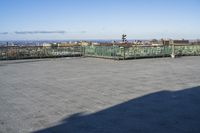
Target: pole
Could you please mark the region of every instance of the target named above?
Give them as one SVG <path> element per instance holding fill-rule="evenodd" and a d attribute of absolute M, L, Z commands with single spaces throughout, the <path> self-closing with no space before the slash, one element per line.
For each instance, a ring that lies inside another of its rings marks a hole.
<path fill-rule="evenodd" d="M 126 53 L 125 49 L 126 50 L 124 46 L 124 52 L 123 55 L 124 53 L 123 57 L 124 61 L 126 57 L 125 56 L 125 51 Z"/>
<path fill-rule="evenodd" d="M 171 57 L 174 58 L 175 58 L 175 45 L 173 43 L 172 48 L 172 52 Z"/>

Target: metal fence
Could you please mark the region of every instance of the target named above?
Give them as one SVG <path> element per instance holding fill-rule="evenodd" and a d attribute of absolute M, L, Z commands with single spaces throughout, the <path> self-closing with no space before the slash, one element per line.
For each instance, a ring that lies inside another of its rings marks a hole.
<path fill-rule="evenodd" d="M 200 56 L 200 45 L 187 45 L 181 46 L 182 45 L 178 46 L 175 46 L 175 55 L 180 56 Z"/>
<path fill-rule="evenodd" d="M 172 52 L 172 47 L 170 46 L 158 46 L 160 47 L 152 46 L 144 46 L 140 47 L 133 47 L 125 49 L 125 57 L 123 58 L 127 59 L 131 58 L 129 59 L 136 58 L 134 59 L 139 58 L 146 58 L 159 57 L 163 57 L 170 56 Z"/>
<path fill-rule="evenodd" d="M 62 57 L 81 56 L 82 54 L 82 47 L 77 46 L 75 47 L 50 47 L 32 46 L 28 46 L 24 47 L 0 47 L 0 60 L 4 60 L 19 59 L 24 59 L 41 58 L 45 58 Z"/>
<path fill-rule="evenodd" d="M 85 56 L 98 57 L 104 58 L 121 59 L 130 59 L 145 58 L 164 57 L 170 57 L 173 51 L 173 46 L 171 45 L 168 46 L 137 46 L 129 47 L 111 46 L 86 46 L 84 52 L 85 50 L 84 54 Z M 177 45 L 175 46 L 174 47 L 174 54 L 177 56 L 199 56 L 200 54 L 200 45 Z"/>
<path fill-rule="evenodd" d="M 200 56 L 200 45 L 184 45 L 174 46 L 170 45 L 168 46 L 135 46 L 131 47 L 109 46 L 88 46 L 80 47 L 82 46 L 61 47 L 44 47 L 38 46 L 16 47 L 0 47 L 0 60 L 19 59 L 43 58 L 63 57 L 80 56 L 98 57 L 102 58 L 119 59 L 131 59 L 144 58 L 165 57 L 171 56 L 171 55 L 173 51 L 176 56 Z"/>
<path fill-rule="evenodd" d="M 113 58 L 117 59 L 120 58 L 122 50 L 121 52 L 121 49 L 118 47 L 120 46 L 86 46 L 84 47 L 84 51 L 83 55 L 86 56 L 94 57 L 109 58 Z"/>

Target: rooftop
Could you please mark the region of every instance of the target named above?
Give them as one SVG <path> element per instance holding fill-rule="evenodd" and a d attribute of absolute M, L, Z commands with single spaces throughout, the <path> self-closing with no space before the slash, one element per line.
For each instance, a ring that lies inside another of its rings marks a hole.
<path fill-rule="evenodd" d="M 194 57 L 183 57 L 175 59 L 165 58 L 118 61 L 93 58 L 69 58 L 26 60 L 4 61 L 0 61 L 0 132 L 5 133 L 18 133 L 35 132 L 40 133 L 59 132 L 76 133 L 107 132 L 111 133 L 122 132 L 170 132 L 199 132 L 200 118 L 199 111 L 200 113 L 200 57 Z"/>

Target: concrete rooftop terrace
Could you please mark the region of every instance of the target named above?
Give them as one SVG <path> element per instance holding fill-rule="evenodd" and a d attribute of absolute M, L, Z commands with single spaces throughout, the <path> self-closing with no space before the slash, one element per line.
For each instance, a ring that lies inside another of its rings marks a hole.
<path fill-rule="evenodd" d="M 166 133 L 200 133 L 200 57 L 182 57 L 177 59 L 165 58 L 134 60 L 119 61 L 91 58 L 66 58 L 50 59 L 32 60 L 0 61 L 0 133 L 25 133 L 29 132 L 42 133 L 135 133 L 147 133 L 151 132 Z"/>

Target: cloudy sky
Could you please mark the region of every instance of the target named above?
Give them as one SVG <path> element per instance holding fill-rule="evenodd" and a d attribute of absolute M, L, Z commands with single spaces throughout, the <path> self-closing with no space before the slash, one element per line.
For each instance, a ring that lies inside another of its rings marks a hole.
<path fill-rule="evenodd" d="M 200 0 L 0 0 L 0 40 L 22 40 L 63 39 L 120 39 L 122 33 L 127 34 L 129 39 L 140 39 L 163 38 L 173 38 L 180 39 L 184 38 L 191 39 L 195 39 L 200 38 Z"/>

